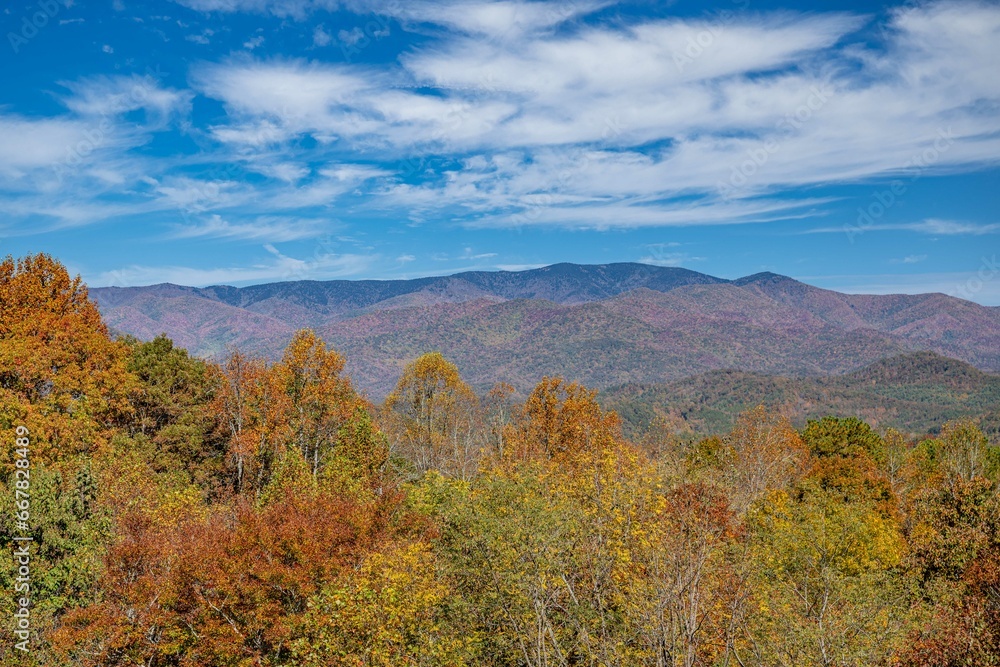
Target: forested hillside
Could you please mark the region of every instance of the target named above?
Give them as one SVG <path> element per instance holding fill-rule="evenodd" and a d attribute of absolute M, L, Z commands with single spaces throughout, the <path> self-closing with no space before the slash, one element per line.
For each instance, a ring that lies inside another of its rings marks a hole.
<path fill-rule="evenodd" d="M 858 417 L 877 427 L 895 427 L 913 437 L 939 432 L 947 421 L 974 416 L 980 418 L 980 426 L 990 437 L 1000 437 L 1000 376 L 981 371 L 968 364 L 928 352 L 919 352 L 882 360 L 860 370 L 843 375 L 798 378 L 767 375 L 735 370 L 723 370 L 661 384 L 628 384 L 601 393 L 601 403 L 621 415 L 627 433 L 637 437 L 653 427 L 669 424 L 679 433 L 711 435 L 730 431 L 741 413 L 761 403 L 790 418 L 794 425 L 801 427 L 809 420 L 832 414 Z"/>
<path fill-rule="evenodd" d="M 617 414 L 602 407 L 596 393 L 553 370 L 519 401 L 509 383 L 476 392 L 446 355 L 433 352 L 407 359 L 384 402 L 375 405 L 353 384 L 345 356 L 310 329 L 296 332 L 276 360 L 237 349 L 218 362 L 196 358 L 163 336 L 147 341 L 111 336 L 85 286 L 47 255 L 0 262 L 0 465 L 5 489 L 0 502 L 0 543 L 9 554 L 29 536 L 30 574 L 20 573 L 12 559 L 0 571 L 0 609 L 6 626 L 0 661 L 3 665 L 168 666 L 547 666 L 558 665 L 927 667 L 1000 664 L 1000 450 L 970 417 L 952 421 L 924 440 L 847 415 L 825 415 L 796 426 L 775 408 L 748 405 L 725 433 L 698 440 L 661 427 L 630 441 Z M 844 404 L 882 395 L 874 388 L 944 361 L 928 356 L 873 367 L 837 380 Z M 943 371 L 958 391 L 979 391 L 984 412 L 997 410 L 991 380 L 961 367 Z M 30 597 L 29 652 L 17 649 L 19 595 Z M 14 595 L 17 577 L 25 577 L 31 590 Z"/>

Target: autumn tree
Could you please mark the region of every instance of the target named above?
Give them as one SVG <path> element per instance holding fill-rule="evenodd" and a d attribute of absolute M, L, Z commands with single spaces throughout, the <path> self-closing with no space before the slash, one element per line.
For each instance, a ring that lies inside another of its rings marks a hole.
<path fill-rule="evenodd" d="M 436 351 L 423 355 L 407 366 L 395 389 L 385 400 L 386 422 L 394 445 L 400 454 L 412 462 L 419 474 L 433 469 L 466 480 L 474 474 L 482 444 L 477 431 L 478 401 L 472 389 L 461 379 L 457 367 Z"/>
<path fill-rule="evenodd" d="M 344 360 L 340 354 L 330 348 L 311 331 L 305 330 L 297 333 L 289 343 L 281 360 L 274 364 L 234 352 L 220 370 L 212 408 L 228 436 L 232 486 L 238 492 L 248 489 L 259 495 L 267 483 L 277 462 L 289 448 L 295 448 L 308 463 L 312 474 L 315 478 L 329 459 L 333 457 L 343 430 L 361 410 L 367 412 L 369 404 L 357 394 L 349 378 L 343 374 Z"/>
<path fill-rule="evenodd" d="M 339 353 L 331 349 L 311 331 L 305 329 L 295 334 L 285 350 L 282 360 L 272 370 L 284 387 L 290 412 L 288 421 L 294 443 L 306 460 L 310 461 L 313 475 L 318 474 L 321 458 L 333 449 L 340 430 L 362 403 L 348 378 L 343 375 L 344 359 Z"/>
<path fill-rule="evenodd" d="M 731 623 L 731 609 L 740 594 L 738 574 L 727 560 L 730 546 L 739 537 L 740 528 L 724 491 L 703 483 L 683 483 L 656 499 L 651 519 L 643 528 L 642 548 L 637 549 L 634 558 L 642 569 L 637 571 L 639 595 L 634 596 L 631 612 L 635 615 L 635 625 L 644 635 L 647 663 L 659 666 L 678 665 L 685 667 L 714 664 L 725 657 L 728 627 Z"/>
<path fill-rule="evenodd" d="M 494 385 L 486 397 L 484 408 L 486 435 L 486 440 L 490 449 L 498 455 L 503 457 L 506 443 L 505 434 L 510 424 L 514 414 L 514 407 L 512 398 L 515 392 L 514 387 L 507 383 L 501 382 Z"/>
<path fill-rule="evenodd" d="M 897 522 L 900 518 L 898 500 L 885 470 L 881 467 L 887 459 L 885 441 L 866 423 L 856 418 L 825 417 L 821 420 L 809 422 L 803 432 L 803 439 L 812 454 L 811 465 L 807 475 L 806 490 L 818 489 L 842 497 L 845 502 L 870 502 L 888 518 Z"/>
<path fill-rule="evenodd" d="M 717 451 L 713 454 L 726 462 L 726 483 L 731 490 L 734 509 L 740 514 L 768 492 L 785 488 L 802 473 L 807 457 L 807 450 L 799 435 L 791 425 L 787 418 L 769 411 L 763 406 L 759 406 L 740 415 L 733 429 L 724 441 L 729 453 Z"/>
<path fill-rule="evenodd" d="M 651 509 L 652 472 L 638 452 L 622 439 L 616 416 L 601 409 L 592 390 L 557 378 L 546 378 L 536 387 L 507 430 L 504 448 L 484 461 L 481 475 L 466 483 L 432 475 L 424 478 L 416 491 L 422 497 L 432 497 L 430 504 L 442 524 L 441 543 L 458 587 L 483 638 L 482 664 L 537 666 L 555 664 L 637 664 L 643 652 L 638 623 L 629 614 L 630 603 L 641 595 L 635 574 L 635 550 L 640 546 L 641 520 Z"/>
<path fill-rule="evenodd" d="M 911 551 L 907 572 L 919 583 L 922 600 L 928 607 L 925 623 L 910 632 L 908 647 L 897 664 L 916 667 L 944 666 L 951 667 L 1000 664 L 1000 579 L 996 565 L 1000 550 L 1000 502 L 993 482 L 983 477 L 974 477 L 968 481 L 956 476 L 943 478 L 937 487 L 924 488 L 914 502 L 913 525 L 910 534 Z"/>
<path fill-rule="evenodd" d="M 6 490 L 0 503 L 0 547 L 9 554 L 17 538 L 30 531 L 33 643 L 38 661 L 49 661 L 48 637 L 67 609 L 92 602 L 110 525 L 106 511 L 100 504 L 94 457 L 110 455 L 114 438 L 123 431 L 131 415 L 130 395 L 136 380 L 127 367 L 127 346 L 112 340 L 80 277 L 72 278 L 60 263 L 43 253 L 15 260 L 9 257 L 0 262 L 0 437 L 7 445 L 0 449 L 0 481 Z M 20 425 L 29 428 L 30 470 L 13 467 L 15 430 Z M 15 491 L 20 495 L 19 502 L 30 503 L 30 517 L 25 528 L 14 529 Z M 6 590 L 13 591 L 13 572 L 6 566 L 0 570 L 0 581 Z M 12 619 L 14 597 L 6 595 L 0 602 L 0 612 Z M 8 660 L 11 642 L 0 648 L 0 660 Z"/>
<path fill-rule="evenodd" d="M 262 491 L 278 458 L 291 441 L 290 426 L 287 419 L 290 400 L 281 381 L 264 360 L 249 357 L 235 351 L 221 368 L 217 391 L 212 403 L 213 412 L 218 416 L 228 436 L 229 446 L 228 463 L 232 488 L 237 494 L 251 489 L 256 495 Z"/>
<path fill-rule="evenodd" d="M 509 430 L 505 455 L 513 459 L 545 458 L 569 464 L 579 459 L 590 459 L 601 452 L 618 450 L 624 441 L 619 417 L 613 412 L 603 410 L 596 400 L 596 392 L 576 383 L 567 383 L 563 379 L 546 377 L 542 379 L 528 397 L 519 416 Z"/>
<path fill-rule="evenodd" d="M 312 475 L 311 465 L 296 447 L 287 447 L 274 464 L 272 474 L 258 498 L 240 497 L 208 507 L 192 494 L 167 494 L 156 507 L 135 506 L 124 511 L 118 519 L 118 536 L 105 560 L 98 601 L 67 615 L 57 636 L 58 664 L 129 665 L 289 664 L 462 665 L 469 641 L 444 622 L 449 612 L 450 586 L 439 575 L 418 519 L 411 519 L 398 490 L 385 486 L 382 493 L 356 494 L 333 478 Z"/>
<path fill-rule="evenodd" d="M 33 438 L 33 453 L 36 462 L 58 461 L 78 454 L 91 452 L 107 443 L 112 428 L 121 425 L 130 411 L 128 396 L 133 381 L 126 368 L 127 354 L 124 345 L 111 340 L 95 304 L 89 300 L 87 289 L 79 277 L 71 278 L 64 267 L 48 255 L 40 254 L 14 260 L 9 257 L 0 263 L 0 435 L 13 440 L 12 428 L 20 423 L 30 428 Z M 5 448 L 0 456 L 0 461 L 10 461 L 10 450 Z"/>
<path fill-rule="evenodd" d="M 87 462 L 74 468 L 37 465 L 32 467 L 30 481 L 31 515 L 30 524 L 30 590 L 32 635 L 30 639 L 31 653 L 25 656 L 13 648 L 14 642 L 9 640 L 0 645 L 0 665 L 59 664 L 52 651 L 52 631 L 60 625 L 68 611 L 85 607 L 99 600 L 102 560 L 113 526 L 113 520 L 106 508 L 100 504 L 100 490 L 91 465 Z M 14 531 L 11 518 L 15 514 L 13 484 L 0 497 L 0 543 L 8 555 L 15 546 L 14 537 L 24 537 L 24 531 Z M 15 591 L 16 570 L 4 565 L 0 570 L 0 585 L 7 591 Z M 0 612 L 8 618 L 13 618 L 15 595 L 0 597 Z"/>
<path fill-rule="evenodd" d="M 880 664 L 899 650 L 905 631 L 906 609 L 903 585 L 896 572 L 906 549 L 897 525 L 867 502 L 847 502 L 835 494 L 819 491 L 795 498 L 783 491 L 776 491 L 751 509 L 748 521 L 753 541 L 753 611 L 745 617 L 745 635 L 733 646 L 740 664 L 818 666 Z"/>
<path fill-rule="evenodd" d="M 477 639 L 475 635 L 459 634 L 464 624 L 457 619 L 453 592 L 436 570 L 434 555 L 425 542 L 395 544 L 384 550 L 372 553 L 363 558 L 355 570 L 328 583 L 310 598 L 295 639 L 290 644 L 291 658 L 295 665 L 322 667 L 338 664 L 380 667 L 421 666 L 460 667 L 477 663 L 470 661 Z"/>
<path fill-rule="evenodd" d="M 950 421 L 945 424 L 938 439 L 941 465 L 946 475 L 968 482 L 977 477 L 986 477 L 988 469 L 990 448 L 987 438 L 972 419 Z"/>
<path fill-rule="evenodd" d="M 905 499 L 910 489 L 909 470 L 910 445 L 902 433 L 895 429 L 890 428 L 886 430 L 884 438 L 886 455 L 883 470 L 896 498 Z"/>
<path fill-rule="evenodd" d="M 873 430 L 869 424 L 855 417 L 843 418 L 828 416 L 818 420 L 810 420 L 803 432 L 802 436 L 811 453 L 818 458 L 855 458 L 864 455 L 881 465 L 886 460 L 886 445 L 881 436 Z"/>

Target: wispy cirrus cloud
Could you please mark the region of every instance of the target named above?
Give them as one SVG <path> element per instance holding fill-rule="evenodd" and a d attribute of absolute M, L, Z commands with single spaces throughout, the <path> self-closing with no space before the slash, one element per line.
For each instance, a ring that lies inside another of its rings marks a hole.
<path fill-rule="evenodd" d="M 252 150 L 309 136 L 332 152 L 352 150 L 383 160 L 450 153 L 462 160 L 461 169 L 439 171 L 421 183 L 404 182 L 380 191 L 372 204 L 433 215 L 477 217 L 475 225 L 546 224 L 592 228 L 609 204 L 629 213 L 599 227 L 673 223 L 675 206 L 667 205 L 668 215 L 650 215 L 644 202 L 694 196 L 702 200 L 688 212 L 705 213 L 702 223 L 741 222 L 756 215 L 758 196 L 820 184 L 855 182 L 905 171 L 946 132 L 949 141 L 930 168 L 942 171 L 978 168 L 1000 160 L 1000 119 L 984 111 L 983 100 L 1000 101 L 1000 85 L 983 66 L 998 55 L 1000 8 L 981 3 L 937 4 L 901 9 L 892 16 L 885 49 L 869 49 L 850 38 L 869 18 L 845 13 L 810 15 L 780 14 L 736 18 L 722 27 L 691 19 L 580 27 L 559 35 L 510 27 L 535 12 L 551 18 L 536 23 L 539 30 L 574 17 L 538 3 L 488 3 L 459 20 L 457 5 L 444 4 L 433 10 L 417 2 L 412 11 L 455 29 L 435 47 L 405 53 L 397 69 L 291 60 L 244 60 L 206 66 L 194 78 L 203 93 L 226 104 L 231 122 L 211 129 L 220 140 Z M 683 55 L 691 38 L 711 30 L 718 34 L 696 59 Z M 507 27 L 509 40 L 483 40 L 475 37 L 478 23 Z M 539 199 L 547 200 L 545 213 L 534 214 Z"/>
<path fill-rule="evenodd" d="M 358 254 L 326 254 L 308 259 L 300 259 L 284 255 L 272 245 L 264 245 L 268 257 L 247 266 L 236 266 L 205 269 L 180 265 L 156 266 L 130 265 L 116 270 L 104 272 L 89 278 L 89 282 L 95 286 L 119 286 L 170 283 L 192 286 L 203 286 L 227 284 L 235 285 L 260 282 L 311 279 L 327 279 L 353 276 L 367 269 L 378 257 Z"/>
<path fill-rule="evenodd" d="M 490 248 L 504 265 L 536 263 L 538 256 L 504 252 L 502 240 L 514 230 L 536 238 L 569 230 L 643 236 L 627 244 L 630 259 L 661 227 L 675 228 L 680 239 L 703 229 L 782 222 L 783 230 L 842 234 L 840 199 L 853 196 L 845 185 L 902 179 L 916 191 L 943 174 L 956 176 L 1000 167 L 1000 81 L 993 71 L 1000 54 L 1000 6 L 981 0 L 911 3 L 873 15 L 857 11 L 739 11 L 717 16 L 677 7 L 622 6 L 620 12 L 603 0 L 558 2 L 503 0 L 377 3 L 359 0 L 181 0 L 170 14 L 146 17 L 177 57 L 171 78 L 144 71 L 129 73 L 136 42 L 111 40 L 116 53 L 99 55 L 104 36 L 90 44 L 104 69 L 55 77 L 44 105 L 0 108 L 0 208 L 11 236 L 127 221 L 165 243 L 191 241 L 248 252 L 258 243 L 290 244 L 283 252 L 309 254 L 311 241 L 329 228 L 357 231 L 391 228 L 398 241 L 384 257 L 415 257 L 408 267 L 419 271 L 438 252 L 456 263 L 465 244 Z M 974 209 L 946 205 L 928 210 L 927 219 L 901 223 L 902 207 L 864 229 L 948 238 L 956 245 L 1000 232 L 991 218 L 978 219 Z M 249 12 L 276 32 L 231 28 L 233 12 Z M 703 261 L 676 249 L 655 261 L 678 263 Z M 878 259 L 920 256 L 919 247 L 881 252 Z M 464 235 L 443 250 L 433 243 L 438 232 Z M 347 59 L 339 49 L 351 41 L 358 53 Z M 192 44 L 187 35 L 202 35 L 210 44 Z M 269 253 L 258 273 L 279 260 Z M 803 246 L 821 239 L 797 237 Z"/>
<path fill-rule="evenodd" d="M 511 0 L 412 0 L 408 2 L 381 2 L 374 0 L 173 0 L 177 3 L 198 11 L 223 13 L 244 12 L 273 15 L 282 18 L 302 20 L 317 12 L 346 10 L 361 14 L 375 13 L 408 23 L 424 23 L 442 26 L 468 34 L 500 37 L 547 30 L 576 17 L 589 14 L 601 8 L 616 4 L 613 0 L 562 0 L 554 2 Z"/>
<path fill-rule="evenodd" d="M 986 112 L 985 100 L 1000 104 L 1000 83 L 988 70 L 1000 43 L 1000 7 L 972 2 L 910 6 L 891 15 L 885 47 L 874 50 L 851 38 L 870 18 L 848 13 L 739 15 L 722 25 L 691 18 L 571 25 L 604 5 L 598 2 L 563 6 L 540 2 L 417 3 L 385 7 L 393 17 L 442 26 L 430 48 L 405 51 L 397 65 L 379 67 L 300 59 L 237 57 L 196 65 L 191 74 L 192 90 L 174 90 L 142 77 L 94 77 L 64 84 L 71 94 L 63 99 L 71 115 L 42 121 L 2 117 L 20 145 L 0 152 L 0 171 L 19 176 L 56 159 L 92 116 L 145 110 L 150 122 L 143 134 L 123 130 L 88 158 L 98 170 L 187 112 L 195 94 L 222 102 L 226 116 L 198 130 L 212 141 L 205 158 L 267 176 L 265 183 L 222 184 L 183 172 L 184 159 L 146 171 L 161 183 L 155 190 L 162 204 L 234 216 L 252 198 L 267 216 L 329 205 L 353 193 L 368 197 L 360 205 L 377 215 L 453 219 L 474 227 L 540 225 L 594 229 L 727 223 L 789 219 L 775 212 L 822 205 L 817 201 L 776 200 L 774 196 L 817 184 L 858 182 L 903 171 L 947 129 L 950 142 L 931 168 L 940 170 L 973 169 L 1000 161 L 1000 117 Z M 192 0 L 186 5 L 208 12 L 250 11 L 299 18 L 326 9 L 370 10 L 374 5 L 252 0 Z M 342 162 L 347 155 L 367 158 L 378 176 L 344 180 L 307 164 Z M 396 165 L 430 157 L 444 162 L 427 176 Z M 707 33 L 714 39 L 693 59 L 685 51 L 693 37 Z M 503 39 L 479 39 L 483 33 L 502 33 Z"/>
<path fill-rule="evenodd" d="M 864 227 L 863 231 L 888 231 L 893 232 L 904 231 L 937 236 L 980 236 L 1000 233 L 1000 223 L 990 223 L 986 224 L 931 218 L 920 221 L 909 223 L 873 223 Z M 803 230 L 799 233 L 807 234 L 844 233 L 849 229 L 844 226 L 827 226 Z"/>
<path fill-rule="evenodd" d="M 162 126 L 174 113 L 184 114 L 189 108 L 194 94 L 188 90 L 177 90 L 161 86 L 155 76 L 148 74 L 125 76 L 98 76 L 76 81 L 63 81 L 62 86 L 69 90 L 71 94 L 60 98 L 67 108 L 80 116 L 95 116 L 116 117 L 140 109 L 149 113 L 148 121 Z"/>
<path fill-rule="evenodd" d="M 169 238 L 178 239 L 203 238 L 218 238 L 260 241 L 271 243 L 287 242 L 318 237 L 329 232 L 331 228 L 328 220 L 290 218 L 286 217 L 263 217 L 250 221 L 238 223 L 231 223 L 218 214 L 213 214 L 204 220 L 191 224 L 177 226 Z"/>
<path fill-rule="evenodd" d="M 929 256 L 925 254 L 911 254 L 902 258 L 894 259 L 889 259 L 890 263 L 897 264 L 916 264 L 925 261 Z"/>

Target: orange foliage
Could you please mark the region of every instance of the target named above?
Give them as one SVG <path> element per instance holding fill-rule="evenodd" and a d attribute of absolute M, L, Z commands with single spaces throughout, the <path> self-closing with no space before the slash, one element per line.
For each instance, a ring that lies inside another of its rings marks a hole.
<path fill-rule="evenodd" d="M 233 353 L 220 371 L 219 388 L 211 407 L 229 434 L 232 488 L 238 493 L 250 490 L 259 495 L 270 478 L 277 461 L 288 448 L 296 448 L 309 463 L 314 477 L 318 472 L 322 458 L 335 447 L 339 433 L 359 408 L 369 406 L 354 390 L 349 379 L 342 374 L 344 363 L 342 355 L 330 349 L 311 330 L 296 333 L 279 364 L 269 365 L 266 361 L 247 357 L 238 352 Z"/>
<path fill-rule="evenodd" d="M 761 405 L 754 409 L 741 414 L 733 430 L 725 441 L 733 454 L 728 477 L 734 495 L 733 504 L 739 513 L 746 510 L 754 500 L 761 498 L 767 491 L 783 488 L 800 475 L 806 462 L 808 453 L 799 435 L 785 417 L 770 412 Z"/>
<path fill-rule="evenodd" d="M 55 639 L 65 658 L 86 665 L 258 665 L 287 659 L 294 628 L 300 625 L 309 599 L 326 584 L 349 572 L 388 538 L 390 516 L 400 497 L 388 493 L 375 503 L 362 505 L 335 494 L 287 493 L 259 510 L 244 500 L 228 511 L 218 511 L 205 518 L 193 516 L 172 526 L 163 526 L 136 512 L 125 516 L 120 523 L 121 537 L 106 558 L 102 602 L 69 614 Z"/>
<path fill-rule="evenodd" d="M 513 459 L 543 457 L 558 462 L 570 463 L 580 457 L 618 449 L 624 445 L 620 420 L 615 412 L 604 411 L 596 401 L 596 392 L 575 383 L 567 383 L 560 378 L 545 377 L 536 387 L 528 398 L 519 417 L 509 430 L 506 449 Z"/>
<path fill-rule="evenodd" d="M 107 442 L 110 428 L 120 423 L 128 411 L 128 392 L 132 379 L 126 369 L 126 350 L 123 344 L 112 341 L 96 307 L 88 298 L 88 291 L 79 277 L 71 278 L 64 267 L 48 255 L 38 254 L 15 261 L 9 257 L 0 263 L 0 429 L 10 428 L 18 423 L 27 425 L 34 437 L 34 456 L 41 462 L 56 461 L 75 454 L 95 451 Z M 4 449 L 3 460 L 8 460 L 9 452 Z"/>

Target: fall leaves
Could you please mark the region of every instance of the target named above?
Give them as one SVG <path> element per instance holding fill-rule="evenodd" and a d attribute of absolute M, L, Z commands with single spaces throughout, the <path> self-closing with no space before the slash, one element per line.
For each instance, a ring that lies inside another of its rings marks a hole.
<path fill-rule="evenodd" d="M 502 384 L 480 398 L 441 354 L 429 353 L 405 366 L 397 388 L 380 407 L 372 404 L 343 373 L 344 359 L 310 331 L 299 332 L 276 362 L 233 353 L 220 365 L 192 358 L 162 336 L 149 342 L 111 339 L 80 283 L 49 257 L 0 263 L 0 433 L 23 421 L 39 434 L 33 481 L 38 588 L 36 649 L 25 663 L 0 646 L 2 664 L 129 665 L 447 665 L 856 666 L 988 665 L 1000 662 L 1000 503 L 997 484 L 1000 456 L 972 422 L 949 423 L 938 436 L 913 443 L 894 431 L 879 433 L 857 418 L 825 418 L 796 429 L 782 416 L 761 406 L 742 415 L 732 432 L 694 442 L 653 429 L 641 449 L 624 438 L 617 415 L 601 408 L 594 391 L 559 378 L 545 378 L 524 398 Z M 0 543 L 10 545 L 10 509 L 3 505 Z M 7 614 L 10 596 L 0 596 L 0 613 Z M 0 586 L 9 589 L 9 573 L 0 570 Z"/>
<path fill-rule="evenodd" d="M 122 344 L 111 340 L 95 305 L 87 299 L 87 290 L 79 278 L 71 279 L 62 266 L 45 254 L 14 261 L 10 257 L 0 263 L 0 386 L 0 414 L 6 420 L 24 424 L 39 437 L 40 446 L 33 453 L 41 461 L 54 461 L 91 452 L 107 444 L 110 427 L 118 423 L 128 411 L 127 394 L 131 379 L 125 368 L 126 358 Z M 0 461 L 9 462 L 10 452 L 5 449 L 0 455 Z"/>

